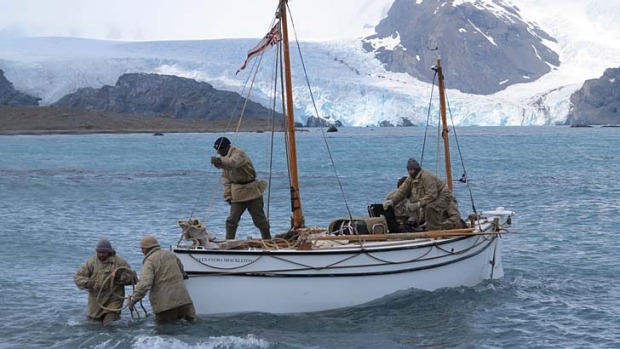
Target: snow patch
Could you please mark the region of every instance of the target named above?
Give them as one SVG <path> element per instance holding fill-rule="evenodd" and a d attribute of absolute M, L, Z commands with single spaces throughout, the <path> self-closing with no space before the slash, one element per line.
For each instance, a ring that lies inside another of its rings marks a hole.
<path fill-rule="evenodd" d="M 392 51 L 396 47 L 401 45 L 400 35 L 397 31 L 395 37 L 392 36 L 384 38 L 379 38 L 368 40 L 367 42 L 371 44 L 375 50 L 376 49 L 382 47 Z"/>
<path fill-rule="evenodd" d="M 468 21 L 474 28 L 477 31 L 486 38 L 489 42 L 495 46 L 498 46 L 495 42 L 493 38 L 487 35 L 481 30 L 472 23 L 471 20 L 468 19 Z"/>

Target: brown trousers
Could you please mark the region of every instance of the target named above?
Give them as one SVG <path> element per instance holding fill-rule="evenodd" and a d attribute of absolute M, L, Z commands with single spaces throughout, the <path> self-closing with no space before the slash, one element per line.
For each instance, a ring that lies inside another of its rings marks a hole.
<path fill-rule="evenodd" d="M 457 205 L 451 194 L 443 194 L 434 202 L 425 207 L 426 224 L 426 228 L 428 231 L 435 230 L 439 230 L 458 229 L 463 227 L 461 221 L 460 213 L 458 210 Z"/>
<path fill-rule="evenodd" d="M 112 312 L 108 313 L 106 313 L 100 317 L 98 318 L 94 318 L 87 316 L 88 319 L 92 321 L 99 322 L 100 322 L 104 325 L 110 325 L 121 318 L 120 313 Z"/>
<path fill-rule="evenodd" d="M 226 221 L 226 239 L 235 239 L 239 222 L 242 215 L 247 208 L 252 218 L 254 224 L 260 231 L 262 239 L 271 239 L 269 223 L 264 212 L 264 208 L 263 197 L 261 197 L 251 200 L 240 202 L 232 202 L 231 204 L 229 216 Z"/>
<path fill-rule="evenodd" d="M 155 314 L 156 322 L 167 322 L 184 319 L 189 322 L 196 322 L 196 314 L 195 309 L 192 303 L 175 308 L 171 309 L 161 312 Z"/>

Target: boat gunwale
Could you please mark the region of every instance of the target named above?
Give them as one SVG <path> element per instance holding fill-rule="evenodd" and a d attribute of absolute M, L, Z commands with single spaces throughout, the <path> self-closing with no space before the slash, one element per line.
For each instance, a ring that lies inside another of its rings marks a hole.
<path fill-rule="evenodd" d="M 286 271 L 282 272 L 276 272 L 272 271 L 266 272 L 255 271 L 251 272 L 232 272 L 228 271 L 224 272 L 202 271 L 185 271 L 190 277 L 213 276 L 231 276 L 254 277 L 313 277 L 355 277 L 379 275 L 385 275 L 414 272 L 441 267 L 463 261 L 474 257 L 484 252 L 489 248 L 492 247 L 495 240 L 500 238 L 500 236 L 494 236 L 489 239 L 485 245 L 473 253 L 464 255 L 450 260 L 423 266 L 403 269 L 358 273 L 326 273 L 322 274 L 318 273 L 309 274 L 291 273 Z M 444 258 L 445 256 L 440 257 Z"/>
<path fill-rule="evenodd" d="M 184 254 L 203 254 L 226 255 L 246 255 L 250 254 L 255 255 L 326 255 L 349 254 L 353 251 L 360 252 L 389 252 L 421 248 L 425 248 L 430 245 L 439 246 L 448 244 L 471 238 L 479 238 L 488 239 L 483 235 L 470 235 L 468 236 L 462 236 L 433 240 L 426 239 L 422 243 L 412 240 L 405 245 L 399 246 L 368 246 L 364 248 L 360 245 L 354 247 L 338 250 L 332 247 L 321 249 L 308 250 L 286 249 L 270 250 L 262 249 L 227 250 L 205 249 L 190 249 L 177 247 L 172 249 L 173 253 Z M 502 234 L 497 234 L 498 238 Z"/>

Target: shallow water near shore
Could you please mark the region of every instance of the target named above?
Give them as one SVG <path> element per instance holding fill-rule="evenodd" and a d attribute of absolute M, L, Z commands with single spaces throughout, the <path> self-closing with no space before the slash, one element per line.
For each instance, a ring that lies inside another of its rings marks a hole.
<path fill-rule="evenodd" d="M 620 183 L 616 178 L 620 168 L 620 128 L 516 127 L 468 127 L 455 130 L 469 178 L 469 187 L 456 181 L 461 175 L 458 146 L 452 144 L 455 190 L 463 217 L 472 211 L 469 188 L 478 211 L 503 207 L 517 212 L 510 233 L 502 237 L 505 277 L 470 287 L 424 292 L 410 289 L 361 306 L 310 314 L 273 315 L 260 313 L 201 316 L 196 324 L 155 325 L 152 316 L 134 321 L 127 312 L 116 326 L 107 328 L 84 321 L 87 295 L 76 288 L 72 281 L 76 269 L 90 257 L 99 238 L 109 238 L 118 253 L 139 271 L 143 260 L 137 244 L 143 234 L 155 234 L 166 247 L 178 242 L 180 231 L 176 222 L 193 214 L 215 232 L 222 232 L 228 208 L 222 199 L 218 172 L 208 164 L 216 134 L 166 134 L 162 137 L 143 134 L 0 136 L 0 241 L 4 248 L 0 258 L 0 308 L 0 348 L 493 348 L 524 347 L 549 348 L 620 348 L 620 251 L 619 247 Z M 319 129 L 297 133 L 302 200 L 307 226 L 326 226 L 332 219 L 349 215 L 339 187 L 340 181 L 351 215 L 366 216 L 366 205 L 381 201 L 403 175 L 408 157 L 420 158 L 423 128 L 341 128 L 339 132 L 326 134 L 338 177 L 337 182 Z M 283 160 L 268 160 L 270 133 L 244 133 L 235 142 L 251 156 L 261 178 L 266 178 L 272 165 L 271 195 L 265 196 L 274 232 L 285 231 L 289 223 L 288 181 Z M 237 236 L 259 236 L 246 213 Z M 423 166 L 434 172 L 442 172 L 431 155 L 425 155 Z M 435 143 L 426 145 L 427 151 L 436 147 Z M 283 134 L 273 136 L 279 143 Z"/>

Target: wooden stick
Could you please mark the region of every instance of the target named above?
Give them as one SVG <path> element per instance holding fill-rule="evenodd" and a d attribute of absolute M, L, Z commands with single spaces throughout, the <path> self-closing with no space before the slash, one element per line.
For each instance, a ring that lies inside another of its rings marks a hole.
<path fill-rule="evenodd" d="M 409 233 L 379 234 L 355 235 L 324 236 L 312 237 L 305 237 L 309 240 L 358 240 L 373 241 L 396 240 L 408 240 L 422 238 L 434 238 L 450 236 L 486 235 L 493 234 L 500 234 L 497 232 L 484 232 L 474 233 L 472 228 L 465 229 L 439 230 L 423 232 Z"/>

